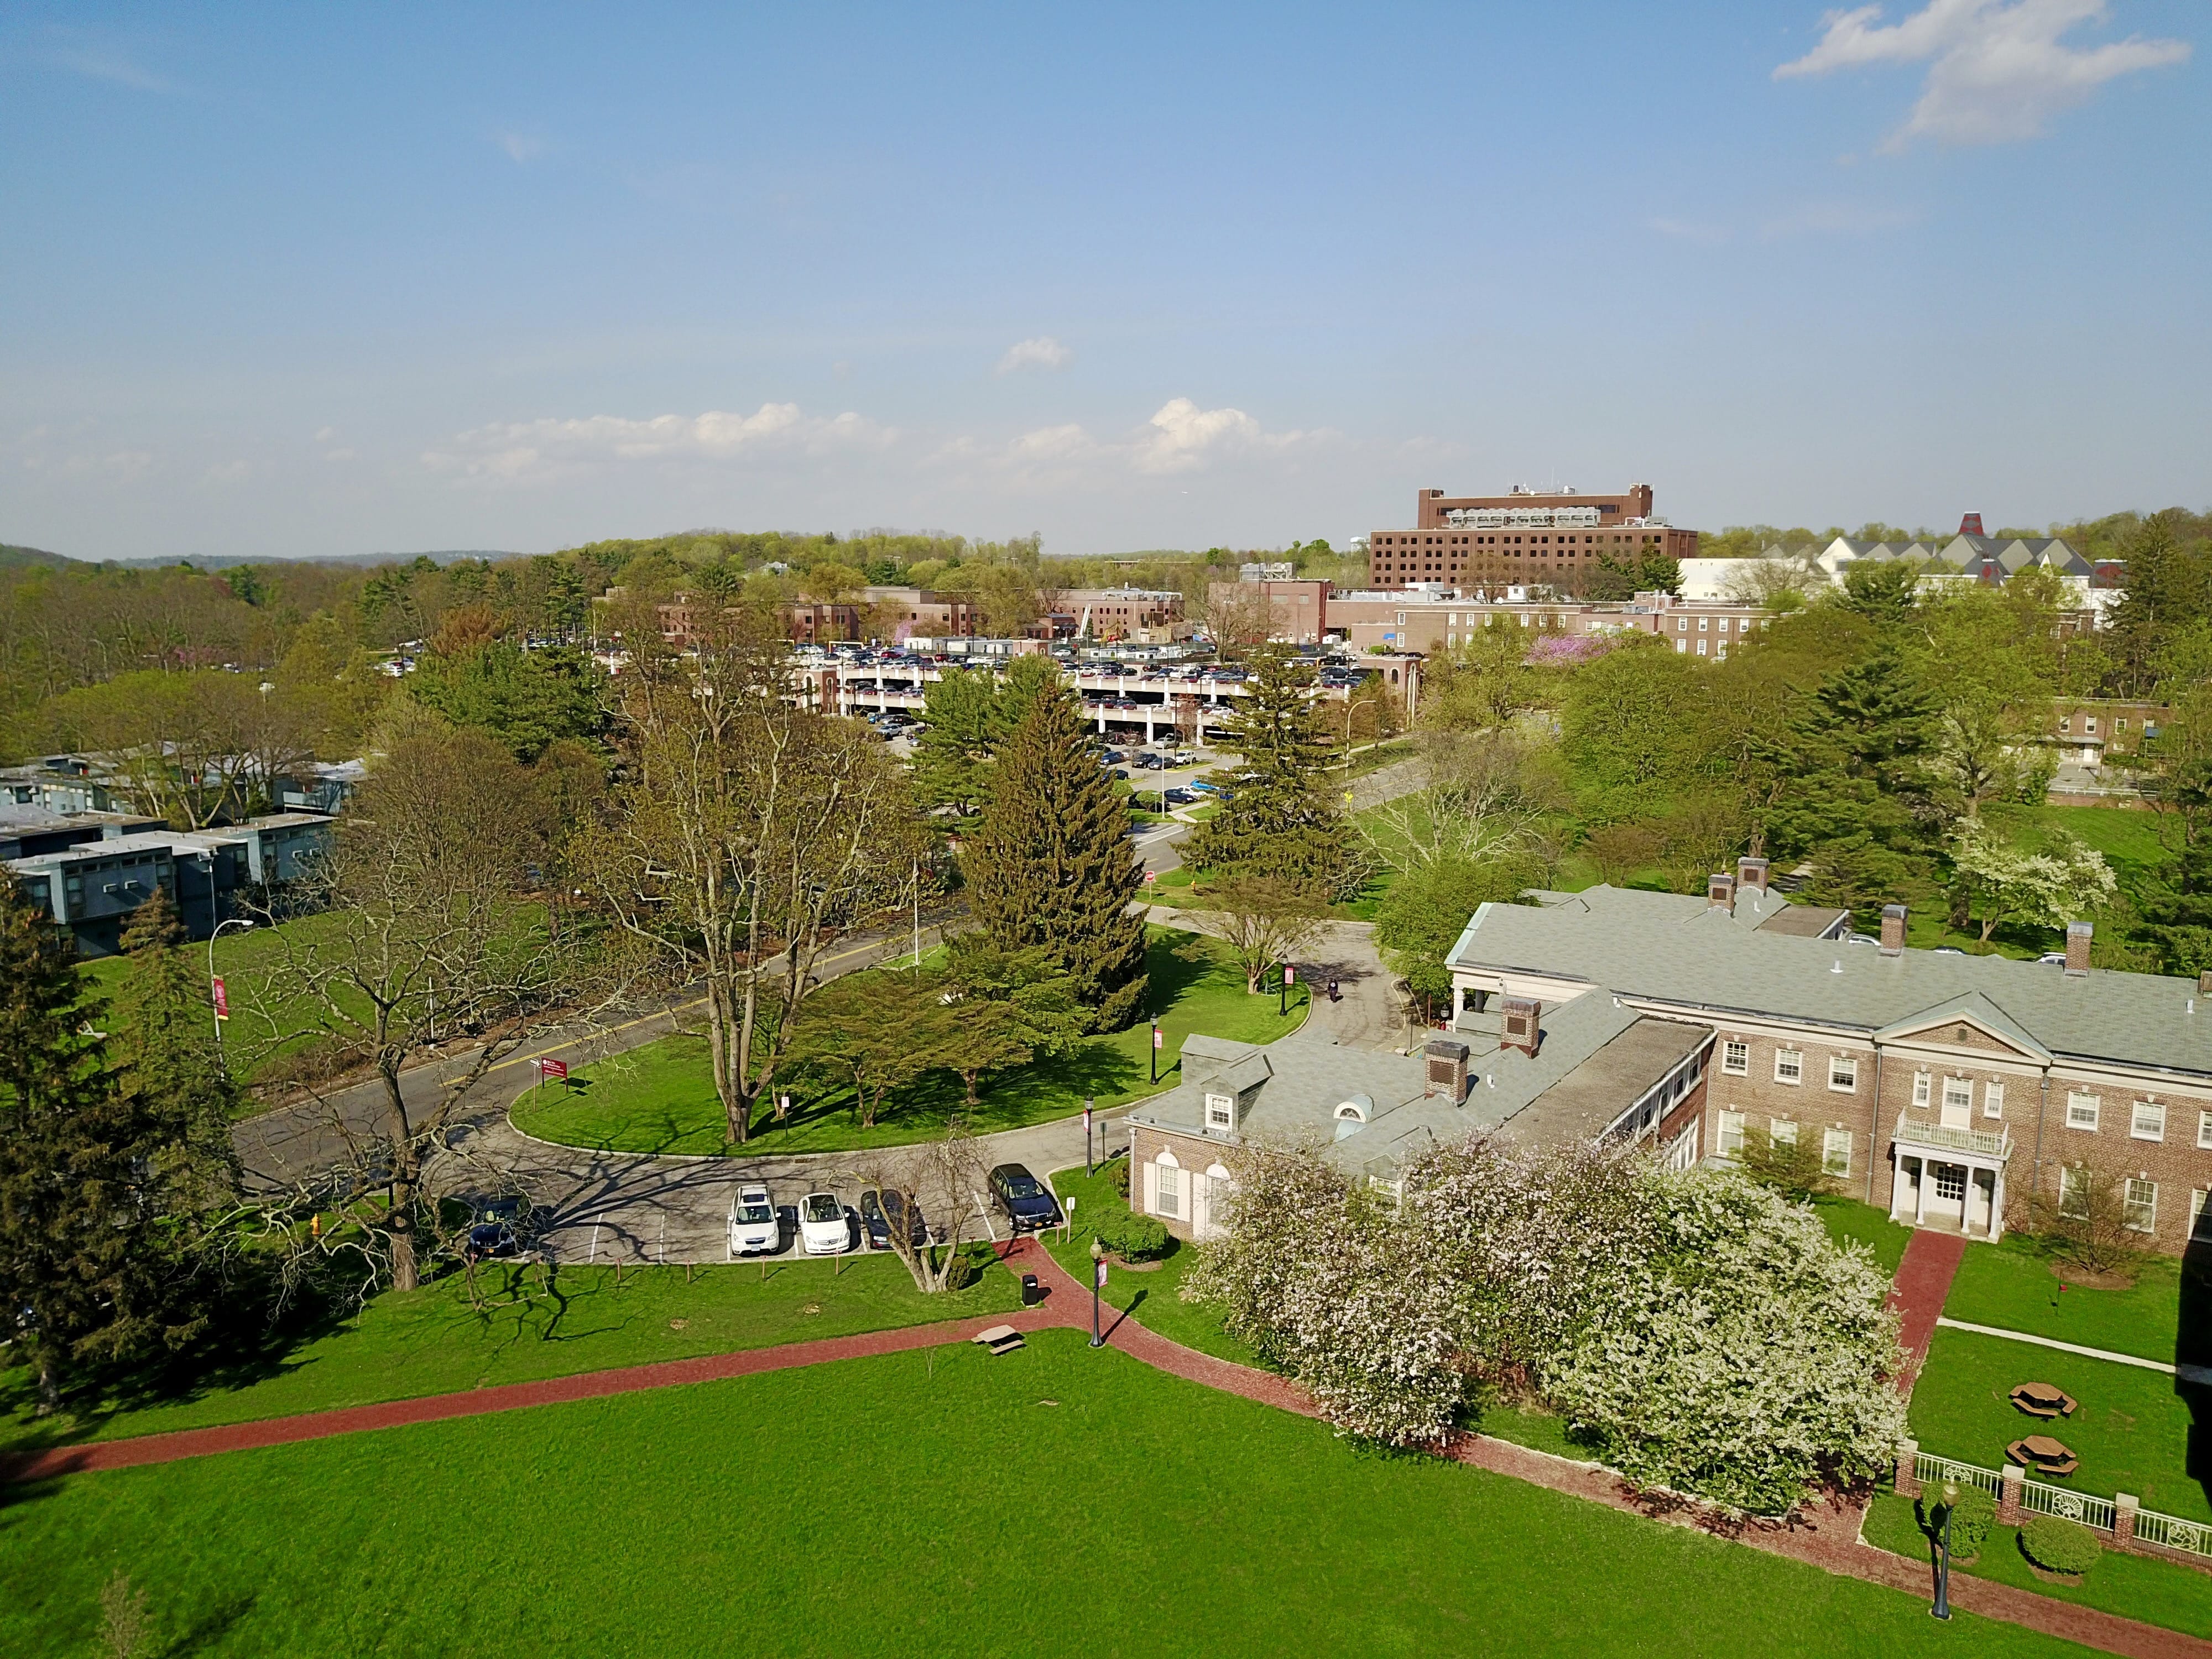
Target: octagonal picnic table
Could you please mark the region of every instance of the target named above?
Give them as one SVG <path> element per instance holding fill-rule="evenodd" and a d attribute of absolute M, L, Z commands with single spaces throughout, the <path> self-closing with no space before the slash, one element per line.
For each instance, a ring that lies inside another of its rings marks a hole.
<path fill-rule="evenodd" d="M 2039 1382 L 2027 1382 L 2016 1386 L 2008 1395 L 2016 1408 L 2027 1415 L 2046 1419 L 2071 1416 L 2077 1403 L 2054 1385 Z"/>
<path fill-rule="evenodd" d="M 2029 1436 L 2011 1443 L 2007 1452 L 2014 1463 L 2025 1468 L 2055 1478 L 2063 1478 L 2075 1472 L 2079 1466 L 2079 1460 L 2063 1443 L 2047 1436 Z"/>

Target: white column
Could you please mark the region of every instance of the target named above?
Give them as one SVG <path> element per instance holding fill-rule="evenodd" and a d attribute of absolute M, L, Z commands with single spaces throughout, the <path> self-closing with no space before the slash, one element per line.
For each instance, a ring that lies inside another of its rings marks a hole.
<path fill-rule="evenodd" d="M 1917 1185 L 1917 1208 L 1915 1220 L 1916 1226 L 1923 1223 L 1931 1174 L 1929 1160 L 1924 1155 L 1919 1159 L 1920 1166 L 1919 1178 Z"/>

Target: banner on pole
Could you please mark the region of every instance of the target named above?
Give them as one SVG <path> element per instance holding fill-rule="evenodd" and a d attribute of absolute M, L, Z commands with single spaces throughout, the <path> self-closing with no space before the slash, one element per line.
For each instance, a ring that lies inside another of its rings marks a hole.
<path fill-rule="evenodd" d="M 229 1017 L 228 1011 L 226 989 L 224 981 L 219 975 L 212 978 L 212 992 L 216 1018 L 219 1021 L 227 1020 Z"/>
<path fill-rule="evenodd" d="M 1156 1051 L 1164 1048 L 1164 1035 L 1160 1028 L 1155 1025 L 1152 1030 L 1152 1046 Z"/>

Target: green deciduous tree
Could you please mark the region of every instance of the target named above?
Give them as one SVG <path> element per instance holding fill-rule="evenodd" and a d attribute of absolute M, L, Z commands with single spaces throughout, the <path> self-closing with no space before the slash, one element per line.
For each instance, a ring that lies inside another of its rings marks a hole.
<path fill-rule="evenodd" d="M 927 979 L 937 1001 L 922 1036 L 928 1065 L 953 1071 L 963 1079 L 968 1106 L 978 1103 L 981 1073 L 1064 1053 L 1087 1030 L 1092 1018 L 1072 975 L 1061 969 L 1051 951 L 1042 945 L 1008 948 L 980 930 L 949 940 L 946 965 Z"/>
<path fill-rule="evenodd" d="M 548 647 L 528 650 L 503 639 L 464 641 L 449 653 L 428 653 L 405 683 L 409 696 L 454 726 L 482 730 L 494 736 L 523 763 L 532 762 L 555 741 L 591 739 L 603 732 L 607 718 L 599 696 L 603 678 L 586 653 L 569 647 Z"/>
<path fill-rule="evenodd" d="M 1394 884 L 1377 908 L 1374 939 L 1385 958 L 1429 1012 L 1449 1004 L 1453 982 L 1445 960 L 1478 907 L 1486 902 L 1515 902 L 1540 877 L 1540 866 L 1525 854 L 1510 854 L 1478 860 L 1455 856 L 1413 870 Z"/>
<path fill-rule="evenodd" d="M 993 943 L 1011 952 L 1042 947 L 1065 974 L 1099 1030 L 1121 1030 L 1139 1013 L 1146 988 L 1144 923 L 1129 908 L 1143 879 L 1127 839 L 1128 809 L 1097 761 L 1074 693 L 1058 686 L 1040 694 L 1000 753 L 994 790 L 977 832 L 963 847 L 961 856 L 976 916 Z"/>

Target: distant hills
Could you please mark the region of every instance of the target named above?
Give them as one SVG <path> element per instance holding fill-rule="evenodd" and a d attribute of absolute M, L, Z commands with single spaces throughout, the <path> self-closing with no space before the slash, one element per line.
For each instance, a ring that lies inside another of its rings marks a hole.
<path fill-rule="evenodd" d="M 0 544 L 0 567 L 33 565 L 60 568 L 79 563 L 106 563 L 125 568 L 155 568 L 185 564 L 207 571 L 236 566 L 300 562 L 314 562 L 368 567 L 392 563 L 407 563 L 423 556 L 441 566 L 460 560 L 499 560 L 523 556 L 511 550 L 482 550 L 386 552 L 346 556 L 276 556 L 246 554 L 85 561 L 39 549 Z"/>

